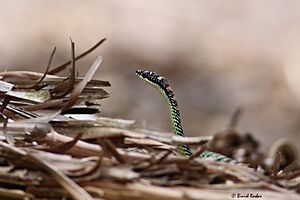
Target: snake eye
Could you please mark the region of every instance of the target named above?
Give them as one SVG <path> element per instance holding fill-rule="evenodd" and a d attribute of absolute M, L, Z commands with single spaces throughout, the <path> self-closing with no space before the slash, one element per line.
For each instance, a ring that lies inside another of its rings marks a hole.
<path fill-rule="evenodd" d="M 135 74 L 138 76 L 140 76 L 144 78 L 144 70 L 137 70 Z"/>

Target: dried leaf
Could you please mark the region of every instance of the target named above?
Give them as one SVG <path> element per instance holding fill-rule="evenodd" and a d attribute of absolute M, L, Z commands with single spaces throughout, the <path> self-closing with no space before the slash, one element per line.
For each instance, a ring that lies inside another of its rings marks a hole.
<path fill-rule="evenodd" d="M 0 92 L 7 92 L 11 90 L 13 90 L 11 89 L 15 86 L 14 85 L 7 82 L 3 81 L 0 80 Z"/>
<path fill-rule="evenodd" d="M 84 79 L 76 86 L 71 95 L 69 100 L 65 106 L 63 108 L 61 112 L 62 113 L 63 113 L 70 108 L 76 103 L 77 99 L 86 85 L 92 78 L 97 69 L 99 68 L 102 62 L 102 56 L 98 56 L 98 57 L 92 65 L 86 75 Z"/>
<path fill-rule="evenodd" d="M 38 91 L 31 89 L 27 89 L 29 90 L 15 90 L 9 91 L 5 94 L 8 96 L 15 98 L 20 99 L 24 101 L 27 101 L 35 103 L 39 103 L 47 101 L 49 98 L 50 100 L 50 94 L 48 90 L 43 90 L 45 89 L 39 90 Z"/>

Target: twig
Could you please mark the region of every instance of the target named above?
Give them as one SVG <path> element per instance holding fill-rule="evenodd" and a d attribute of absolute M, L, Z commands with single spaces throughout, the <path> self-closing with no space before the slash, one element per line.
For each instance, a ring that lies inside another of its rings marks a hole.
<path fill-rule="evenodd" d="M 9 104 L 9 105 L 6 106 L 6 110 L 7 110 L 20 116 L 27 119 L 38 117 L 40 115 L 37 115 L 37 114 L 26 111 L 23 109 Z M 0 102 L 0 107 L 2 104 L 2 102 Z"/>
<path fill-rule="evenodd" d="M 152 161 L 152 159 L 150 160 L 150 164 L 142 169 L 144 170 L 149 169 L 151 167 L 158 164 L 162 163 L 172 152 L 171 150 L 167 150 L 167 151 L 161 153 L 162 155 L 156 160 Z"/>
<path fill-rule="evenodd" d="M 103 139 L 105 140 L 100 140 L 99 142 L 101 146 L 112 155 L 116 158 L 119 163 L 124 164 L 126 162 L 124 158 L 118 151 L 113 143 L 108 139 Z"/>
<path fill-rule="evenodd" d="M 6 95 L 2 104 L 0 108 L 0 113 L 2 113 L 9 103 L 11 99 L 11 97 Z"/>
<path fill-rule="evenodd" d="M 25 160 L 29 161 L 34 164 L 41 168 L 43 170 L 51 175 L 57 182 L 59 184 L 75 199 L 80 200 L 84 199 L 87 200 L 93 200 L 93 199 L 90 194 L 89 194 L 81 187 L 65 175 L 54 165 L 50 162 L 42 158 L 37 155 L 28 153 L 25 157 Z"/>
<path fill-rule="evenodd" d="M 234 112 L 230 120 L 229 124 L 229 128 L 233 128 L 232 129 L 236 128 L 236 127 L 238 124 L 240 120 L 243 113 L 243 109 L 241 106 L 237 108 Z"/>
<path fill-rule="evenodd" d="M 17 86 L 17 88 L 28 89 L 32 88 L 36 88 L 44 79 L 46 77 L 51 65 L 54 55 L 56 51 L 56 47 L 53 48 L 55 49 L 53 49 L 51 54 L 49 58 L 47 66 L 43 75 L 39 80 L 32 84 L 27 86 Z"/>
<path fill-rule="evenodd" d="M 195 158 L 199 157 L 200 154 L 205 151 L 205 147 L 204 149 L 201 145 L 197 150 L 189 159 L 191 160 Z"/>
<path fill-rule="evenodd" d="M 36 72 L 28 71 L 7 71 L 3 72 L 0 72 L 0 77 L 1 75 L 4 79 L 7 78 L 22 78 L 37 79 L 43 76 L 44 74 Z M 46 75 L 46 78 L 57 78 L 57 76 L 51 75 Z"/>
<path fill-rule="evenodd" d="M 172 136 L 172 144 L 176 145 L 181 144 L 195 144 L 202 145 L 210 141 L 214 137 L 210 136 L 206 136 L 194 137 L 188 137 L 176 136 Z"/>
<path fill-rule="evenodd" d="M 31 111 L 40 110 L 51 107 L 62 106 L 65 100 L 63 99 L 52 99 L 50 100 L 36 104 L 32 105 L 24 106 L 24 109 L 28 110 L 26 111 Z"/>
<path fill-rule="evenodd" d="M 92 174 L 97 171 L 100 167 L 102 163 L 103 152 L 100 152 L 98 158 L 97 162 L 95 164 L 89 171 L 83 173 L 77 174 L 79 173 L 75 174 L 70 174 L 69 176 L 73 178 L 77 178 L 85 176 Z"/>
<path fill-rule="evenodd" d="M 54 153 L 62 153 L 70 149 L 79 141 L 83 134 L 83 132 L 81 132 L 77 134 L 74 139 L 70 141 L 59 145 L 53 148 L 51 148 L 44 151 L 46 151 Z"/>
<path fill-rule="evenodd" d="M 71 47 L 71 64 L 72 64 L 70 76 L 68 77 L 68 81 L 67 81 L 68 83 L 66 89 L 60 94 L 58 94 L 52 97 L 56 98 L 60 98 L 64 97 L 72 91 L 74 87 L 76 76 L 75 59 L 75 44 L 70 37 Z"/>
<path fill-rule="evenodd" d="M 75 60 L 78 60 L 82 58 L 94 50 L 104 42 L 106 41 L 106 38 L 104 38 L 97 43 L 91 48 L 89 49 L 85 52 L 76 57 Z M 62 65 L 56 67 L 49 72 L 49 74 L 53 74 L 52 75 L 60 72 L 66 68 L 70 63 L 71 65 L 71 60 L 67 61 L 67 62 L 62 64 Z"/>
<path fill-rule="evenodd" d="M 102 150 L 102 149 L 99 145 L 93 144 L 92 144 L 79 140 L 73 147 L 66 152 L 69 154 L 80 156 L 94 156 L 99 154 Z M 44 138 L 45 142 L 51 145 L 58 144 L 64 144 L 64 143 L 72 141 L 74 139 L 71 137 L 65 136 L 58 133 L 53 130 L 52 129 L 51 133 L 47 134 L 46 138 Z"/>
<path fill-rule="evenodd" d="M 63 113 L 70 108 L 75 104 L 78 98 L 88 82 L 91 80 L 96 71 L 100 66 L 102 62 L 102 56 L 98 56 L 97 58 L 92 65 L 89 70 L 86 74 L 83 80 L 79 83 L 78 84 L 73 91 L 71 95 L 69 100 L 63 108 L 62 107 L 61 113 Z"/>

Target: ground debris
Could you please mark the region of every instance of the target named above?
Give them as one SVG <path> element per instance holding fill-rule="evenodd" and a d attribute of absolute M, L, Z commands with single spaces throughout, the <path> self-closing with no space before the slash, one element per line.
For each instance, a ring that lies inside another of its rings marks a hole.
<path fill-rule="evenodd" d="M 74 73 L 76 60 L 84 56 L 84 53 L 77 57 L 72 45 L 72 60 L 49 71 L 48 66 L 44 73 L 17 71 L 1 72 L 0 90 L 1 106 L 0 159 L 0 199 L 61 199 L 65 198 L 80 199 L 147 199 L 236 199 L 244 197 L 262 199 L 300 199 L 300 170 L 297 153 L 291 144 L 286 141 L 276 142 L 268 155 L 258 151 L 258 142 L 249 134 L 241 134 L 234 130 L 241 112 L 237 112 L 228 129 L 212 136 L 200 137 L 180 137 L 146 128 L 142 128 L 133 120 L 118 119 L 101 116 L 99 100 L 109 96 L 104 87 L 110 87 L 109 81 L 93 80 L 92 78 L 102 61 L 102 56 L 98 57 L 84 77 L 79 77 L 73 73 L 68 77 L 57 76 L 55 73 L 65 69 L 70 63 Z M 200 153 L 206 149 L 225 154 L 234 158 L 242 163 L 226 163 L 180 156 L 175 147 L 179 144 L 189 144 Z M 105 40 L 101 40 L 93 49 L 99 45 Z M 50 60 L 55 56 L 53 51 Z"/>

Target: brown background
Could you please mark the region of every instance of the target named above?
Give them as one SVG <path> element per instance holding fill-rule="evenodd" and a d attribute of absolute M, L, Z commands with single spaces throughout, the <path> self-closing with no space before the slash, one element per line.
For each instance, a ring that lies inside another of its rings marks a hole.
<path fill-rule="evenodd" d="M 242 132 L 251 132 L 264 144 L 262 148 L 267 149 L 274 140 L 283 137 L 290 138 L 296 145 L 299 141 L 300 99 L 300 2 L 295 0 L 209 1 L 189 1 L 169 0 L 157 1 L 143 0 L 123 1 L 119 0 L 93 1 L 63 0 L 59 1 L 21 0 L 1 0 L 0 5 L 0 70 L 32 70 L 43 71 L 53 46 L 59 47 L 54 62 L 58 64 L 69 58 L 69 36 L 77 43 L 77 53 L 85 50 L 104 37 L 109 38 L 101 48 L 77 64 L 82 76 L 98 54 L 102 54 L 105 60 L 96 77 L 112 82 L 111 97 L 103 101 L 103 115 L 123 118 L 134 119 L 147 126 L 162 130 L 171 130 L 166 104 L 155 90 L 134 76 L 135 69 L 147 69 L 159 72 L 168 78 L 174 90 L 181 110 L 184 128 L 187 135 L 205 135 L 214 133 L 225 128 L 234 110 L 240 105 L 246 109 L 238 128 Z"/>

